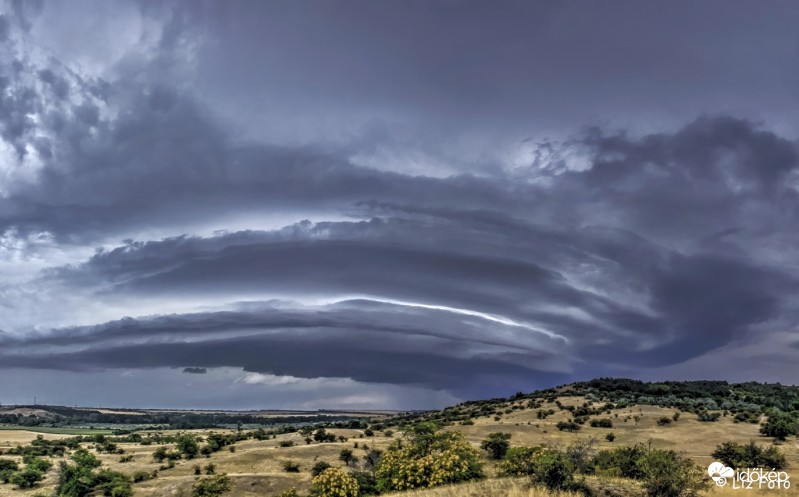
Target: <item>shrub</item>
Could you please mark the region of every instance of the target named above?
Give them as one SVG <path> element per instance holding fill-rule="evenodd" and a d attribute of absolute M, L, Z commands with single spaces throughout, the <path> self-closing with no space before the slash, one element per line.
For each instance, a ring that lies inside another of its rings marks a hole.
<path fill-rule="evenodd" d="M 184 459 L 192 459 L 198 455 L 200 451 L 199 446 L 195 437 L 191 435 L 182 435 L 177 438 L 176 443 L 177 450 L 183 454 Z"/>
<path fill-rule="evenodd" d="M 613 426 L 612 420 L 608 418 L 604 418 L 600 419 L 593 419 L 589 422 L 591 427 L 607 428 L 612 428 Z"/>
<path fill-rule="evenodd" d="M 26 468 L 15 472 L 10 475 L 9 481 L 20 489 L 28 489 L 33 487 L 44 478 L 43 472 L 33 468 Z"/>
<path fill-rule="evenodd" d="M 492 459 L 499 460 L 505 456 L 510 446 L 511 433 L 490 433 L 486 439 L 481 444 L 481 448 L 489 453 Z"/>
<path fill-rule="evenodd" d="M 560 451 L 549 448 L 545 448 L 536 454 L 533 459 L 533 470 L 532 479 L 533 483 L 542 485 L 551 490 L 573 490 L 577 487 L 574 477 L 574 469 L 567 455 Z"/>
<path fill-rule="evenodd" d="M 146 481 L 152 479 L 152 474 L 146 471 L 141 470 L 133 473 L 132 478 L 133 483 L 138 483 L 144 481 Z"/>
<path fill-rule="evenodd" d="M 290 460 L 288 460 L 283 462 L 282 467 L 285 472 L 296 473 L 300 472 L 300 467 L 298 463 L 294 461 Z"/>
<path fill-rule="evenodd" d="M 358 482 L 355 478 L 342 470 L 337 468 L 328 468 L 312 480 L 312 485 L 311 494 L 317 497 L 357 497 L 359 494 Z"/>
<path fill-rule="evenodd" d="M 617 447 L 612 449 L 599 451 L 595 456 L 593 462 L 596 472 L 603 475 L 636 479 L 643 478 L 644 474 L 639 464 L 639 460 L 643 457 L 646 452 L 646 447 L 640 445 Z"/>
<path fill-rule="evenodd" d="M 193 484 L 192 489 L 191 497 L 219 497 L 230 491 L 231 487 L 231 482 L 229 477 L 225 473 L 213 476 L 200 478 Z"/>
<path fill-rule="evenodd" d="M 376 477 L 380 491 L 397 491 L 428 487 L 471 480 L 483 477 L 482 464 L 479 459 L 479 453 L 458 433 L 440 431 L 439 427 L 433 423 L 426 422 L 418 424 L 407 432 L 403 440 L 394 442 L 382 456 L 376 469 Z"/>
<path fill-rule="evenodd" d="M 19 469 L 16 461 L 5 459 L 0 459 L 0 482 L 5 483 L 9 483 L 12 474 Z"/>
<path fill-rule="evenodd" d="M 693 461 L 680 455 L 673 451 L 661 450 L 649 450 L 640 461 L 639 464 L 644 473 L 643 486 L 649 497 L 694 497 L 710 487 L 705 474 Z"/>
<path fill-rule="evenodd" d="M 314 432 L 313 437 L 314 440 L 321 443 L 328 442 L 335 442 L 336 438 L 334 434 L 327 432 L 324 428 L 320 428 Z"/>
<path fill-rule="evenodd" d="M 666 416 L 662 416 L 657 420 L 657 424 L 660 426 L 670 425 L 673 421 L 674 420 L 670 417 Z"/>
<path fill-rule="evenodd" d="M 300 497 L 300 495 L 296 488 L 291 488 L 285 490 L 278 494 L 277 495 L 276 497 Z"/>
<path fill-rule="evenodd" d="M 132 496 L 131 478 L 121 472 L 113 471 L 108 469 L 104 469 L 97 472 L 94 476 L 93 483 L 94 489 L 101 491 L 103 495 L 117 497 L 128 497 Z"/>
<path fill-rule="evenodd" d="M 574 432 L 579 431 L 581 427 L 579 424 L 573 421 L 561 421 L 556 424 L 557 429 L 561 431 L 565 431 Z"/>
<path fill-rule="evenodd" d="M 611 432 L 611 433 L 606 434 L 605 438 L 608 442 L 612 442 L 614 441 L 616 437 L 614 433 Z"/>
<path fill-rule="evenodd" d="M 735 469 L 744 468 L 762 468 L 778 470 L 784 469 L 787 465 L 786 456 L 781 453 L 777 447 L 771 446 L 760 446 L 751 441 L 747 444 L 739 444 L 735 442 L 725 442 L 717 447 L 712 454 L 714 458 Z"/>
<path fill-rule="evenodd" d="M 311 470 L 311 473 L 313 477 L 317 476 L 327 469 L 333 466 L 330 465 L 330 464 L 324 461 L 319 461 L 314 464 L 314 465 Z"/>
<path fill-rule="evenodd" d="M 698 420 L 704 422 L 713 422 L 717 421 L 720 417 L 720 413 L 718 412 L 702 411 L 698 413 Z"/>
<path fill-rule="evenodd" d="M 290 440 L 284 440 L 279 442 L 278 446 L 283 448 L 290 447 L 294 446 L 294 442 Z"/>
<path fill-rule="evenodd" d="M 533 474 L 534 468 L 534 459 L 537 453 L 541 451 L 542 447 L 516 447 L 508 450 L 505 459 L 499 464 L 500 473 L 505 476 L 529 476 Z"/>
<path fill-rule="evenodd" d="M 786 413 L 775 412 L 770 414 L 765 422 L 761 425 L 760 432 L 764 435 L 776 438 L 780 440 L 785 440 L 790 435 L 795 435 L 799 430 L 799 424 L 794 417 Z"/>
<path fill-rule="evenodd" d="M 352 450 L 346 448 L 341 450 L 339 456 L 339 460 L 343 461 L 348 467 L 352 461 L 357 463 L 358 457 L 354 455 Z"/>
<path fill-rule="evenodd" d="M 350 475 L 355 478 L 358 486 L 358 491 L 360 496 L 368 496 L 377 495 L 380 493 L 377 485 L 377 481 L 374 473 L 370 471 L 351 471 Z"/>

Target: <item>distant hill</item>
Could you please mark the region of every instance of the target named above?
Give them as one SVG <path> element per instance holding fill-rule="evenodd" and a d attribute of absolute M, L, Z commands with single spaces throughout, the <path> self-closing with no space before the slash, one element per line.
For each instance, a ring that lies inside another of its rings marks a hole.
<path fill-rule="evenodd" d="M 751 382 L 741 383 L 729 383 L 725 381 L 682 381 L 648 382 L 623 378 L 600 378 L 593 380 L 573 383 L 553 388 L 527 393 L 520 392 L 508 398 L 497 398 L 464 402 L 439 411 L 407 414 L 399 417 L 404 421 L 421 418 L 448 424 L 466 421 L 476 418 L 502 415 L 506 409 L 537 409 L 547 402 L 554 402 L 563 397 L 584 397 L 587 401 L 607 403 L 602 410 L 623 408 L 638 405 L 647 405 L 673 408 L 697 414 L 718 411 L 725 412 L 739 422 L 758 422 L 762 416 L 774 412 L 793 413 L 799 415 L 799 386 Z M 597 412 L 598 406 L 592 409 Z M 592 414 L 586 411 L 583 415 Z"/>

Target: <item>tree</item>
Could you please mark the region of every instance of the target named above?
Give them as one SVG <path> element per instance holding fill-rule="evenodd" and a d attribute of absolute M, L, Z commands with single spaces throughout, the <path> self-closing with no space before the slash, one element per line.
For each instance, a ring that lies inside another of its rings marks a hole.
<path fill-rule="evenodd" d="M 324 428 L 320 428 L 315 432 L 313 436 L 314 440 L 321 443 L 324 442 L 333 442 L 337 439 L 335 435 L 327 432 Z"/>
<path fill-rule="evenodd" d="M 195 458 L 199 453 L 199 446 L 195 437 L 187 434 L 179 436 L 176 441 L 176 446 L 178 450 L 182 453 L 185 459 L 189 460 Z"/>
<path fill-rule="evenodd" d="M 481 448 L 489 453 L 493 459 L 498 460 L 502 459 L 506 454 L 510 447 L 511 434 L 507 433 L 490 433 L 487 437 L 481 444 Z"/>
<path fill-rule="evenodd" d="M 231 490 L 231 482 L 229 477 L 225 473 L 213 476 L 200 478 L 193 484 L 192 489 L 191 497 L 220 497 Z"/>
<path fill-rule="evenodd" d="M 358 457 L 354 455 L 352 449 L 345 449 L 340 450 L 339 459 L 343 462 L 348 466 L 349 466 L 351 462 L 357 461 Z"/>

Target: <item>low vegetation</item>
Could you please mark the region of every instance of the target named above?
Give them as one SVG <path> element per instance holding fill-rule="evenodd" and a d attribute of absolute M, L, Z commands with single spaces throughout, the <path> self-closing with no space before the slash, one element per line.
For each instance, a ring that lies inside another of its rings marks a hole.
<path fill-rule="evenodd" d="M 190 497 L 261 495 L 268 497 L 362 497 L 375 495 L 436 496 L 548 497 L 556 495 L 610 497 L 691 497 L 718 493 L 703 468 L 713 459 L 735 468 L 790 469 L 799 463 L 799 447 L 795 444 L 799 415 L 799 398 L 794 387 L 716 382 L 683 382 L 643 383 L 630 380 L 602 379 L 501 399 L 468 402 L 439 411 L 407 413 L 387 417 L 285 425 L 196 430 L 112 430 L 116 433 L 26 435 L 17 443 L 3 443 L 0 431 L 0 497 L 179 496 Z M 688 449 L 690 457 L 675 448 Z"/>

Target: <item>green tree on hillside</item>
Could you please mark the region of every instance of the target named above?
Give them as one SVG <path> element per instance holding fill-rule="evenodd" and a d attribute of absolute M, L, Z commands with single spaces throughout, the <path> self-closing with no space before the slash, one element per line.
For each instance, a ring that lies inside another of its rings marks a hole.
<path fill-rule="evenodd" d="M 510 447 L 511 434 L 507 433 L 490 433 L 487 437 L 481 444 L 481 448 L 489 453 L 493 459 L 498 460 L 504 458 Z"/>

